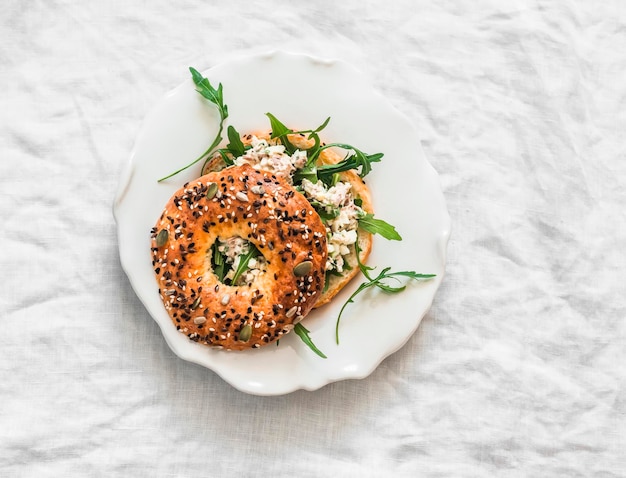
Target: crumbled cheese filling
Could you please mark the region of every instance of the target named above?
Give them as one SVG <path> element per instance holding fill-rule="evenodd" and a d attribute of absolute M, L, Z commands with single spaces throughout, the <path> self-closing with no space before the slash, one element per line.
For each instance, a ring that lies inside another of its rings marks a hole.
<path fill-rule="evenodd" d="M 250 243 L 246 240 L 238 236 L 234 236 L 224 240 L 218 238 L 218 251 L 223 254 L 226 263 L 232 266 L 224 278 L 232 280 L 240 263 L 242 256 L 246 255 L 250 250 Z M 248 269 L 239 278 L 236 285 L 246 285 L 251 284 L 258 275 L 265 271 L 268 262 L 260 255 L 255 258 L 251 258 L 248 263 Z"/>
<path fill-rule="evenodd" d="M 245 164 L 251 165 L 254 169 L 268 171 L 286 180 L 291 184 L 293 174 L 297 169 L 301 169 L 306 164 L 307 156 L 305 151 L 296 150 L 292 155 L 286 154 L 284 145 L 270 145 L 267 140 L 252 136 L 251 143 L 251 148 L 247 150 L 244 154 L 234 160 L 234 164 L 238 166 Z"/>
<path fill-rule="evenodd" d="M 350 254 L 350 247 L 357 242 L 358 217 L 364 211 L 355 204 L 351 191 L 353 186 L 349 183 L 339 182 L 329 188 L 321 181 L 315 183 L 303 178 L 302 186 L 305 196 L 318 202 L 324 206 L 327 213 L 338 212 L 337 216 L 326 220 L 328 256 L 325 270 L 335 270 L 340 273 L 344 271 L 345 261 L 344 256 Z"/>
<path fill-rule="evenodd" d="M 364 213 L 362 209 L 354 204 L 354 199 L 352 195 L 352 185 L 347 182 L 338 182 L 331 187 L 327 187 L 321 180 L 315 183 L 303 178 L 302 187 L 304 195 L 310 200 L 314 200 L 323 207 L 328 215 L 337 214 L 335 218 L 326 219 L 328 257 L 326 265 L 326 271 L 335 270 L 340 273 L 344 271 L 345 261 L 344 257 L 350 254 L 350 247 L 357 242 L 358 217 Z M 251 147 L 241 156 L 234 160 L 235 165 L 247 164 L 258 170 L 268 171 L 284 179 L 289 183 L 293 185 L 293 174 L 299 169 L 303 168 L 307 161 L 306 151 L 297 150 L 291 155 L 287 154 L 283 144 L 272 145 L 266 140 L 252 136 Z M 244 252 L 233 252 L 233 269 L 225 278 L 232 277 L 237 267 L 240 255 L 248 252 L 249 248 L 245 240 L 237 238 L 246 243 L 244 247 L 239 243 L 229 246 L 237 251 L 242 247 L 246 248 Z M 251 260 L 249 264 L 249 271 L 243 274 L 239 282 L 250 283 L 260 272 L 250 264 L 256 263 Z M 265 262 L 261 255 L 260 260 Z"/>

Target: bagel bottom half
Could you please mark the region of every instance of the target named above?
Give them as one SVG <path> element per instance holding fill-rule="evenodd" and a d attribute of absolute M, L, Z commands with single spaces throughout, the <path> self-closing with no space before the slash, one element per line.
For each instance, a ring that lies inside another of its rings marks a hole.
<path fill-rule="evenodd" d="M 325 288 L 315 304 L 315 308 L 320 307 L 330 302 L 359 272 L 356 247 L 353 245 L 349 247 L 350 253 L 343 258 L 345 263 L 343 272 L 339 276 L 331 274 L 327 275 Z M 340 180 L 351 184 L 353 197 L 361 199 L 362 203 L 361 208 L 368 213 L 373 213 L 371 195 L 369 189 L 361 178 L 353 171 L 347 171 L 340 174 Z M 361 263 L 365 263 L 371 252 L 373 239 L 372 234 L 362 229 L 358 229 L 358 244 L 360 252 L 359 259 Z M 327 151 L 329 150 L 324 150 L 322 154 Z"/>
<path fill-rule="evenodd" d="M 274 341 L 286 333 L 313 308 L 323 290 L 327 248 L 325 226 L 309 202 L 284 180 L 266 172 L 245 165 L 212 172 L 186 184 L 171 197 L 152 231 L 152 260 L 161 298 L 175 326 L 192 340 L 203 344 L 238 350 L 256 348 Z M 236 236 L 251 243 L 266 260 L 266 268 L 247 285 L 233 285 L 222 282 L 215 273 L 211 264 L 213 246 L 217 240 L 226 240 Z"/>

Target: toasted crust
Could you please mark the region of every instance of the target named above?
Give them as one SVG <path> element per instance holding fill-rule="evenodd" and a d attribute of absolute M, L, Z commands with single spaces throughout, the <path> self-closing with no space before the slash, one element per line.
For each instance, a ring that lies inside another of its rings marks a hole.
<path fill-rule="evenodd" d="M 177 328 L 191 339 L 199 343 L 237 350 L 260 347 L 274 341 L 287 332 L 312 309 L 323 288 L 327 249 L 325 228 L 319 216 L 306 199 L 282 179 L 245 165 L 231 167 L 226 170 L 207 174 L 185 185 L 170 198 L 152 233 L 152 258 L 160 295 L 167 311 Z M 218 237 L 225 239 L 237 235 L 253 243 L 266 259 L 268 268 L 248 286 L 232 286 L 221 283 L 211 268 L 211 248 Z M 293 268 L 305 261 L 311 262 L 310 270 L 302 276 L 297 276 Z M 213 198 L 206 198 L 210 183 L 218 184 L 218 192 Z M 157 237 L 162 230 L 167 231 L 166 243 L 157 245 Z M 241 341 L 239 335 L 244 328 L 251 333 L 249 339 Z M 252 187 L 261 185 L 262 192 L 253 192 Z"/>
<path fill-rule="evenodd" d="M 345 269 L 341 276 L 331 276 L 327 279 L 328 283 L 319 297 L 314 307 L 318 308 L 330 302 L 359 272 L 355 247 L 351 246 L 351 253 L 344 258 L 349 267 Z M 340 173 L 340 181 L 351 183 L 354 197 L 359 197 L 362 201 L 362 208 L 369 213 L 373 213 L 373 209 L 370 191 L 364 181 L 353 170 Z M 373 240 L 371 233 L 363 230 L 359 230 L 358 240 L 361 262 L 365 263 L 370 254 Z M 331 149 L 324 149 L 320 155 L 317 164 L 335 164 L 341 161 L 342 157 Z M 205 163 L 203 170 L 204 175 L 210 171 L 218 171 L 226 167 L 221 156 L 217 155 Z M 313 145 L 312 141 L 301 135 L 289 135 L 290 143 L 299 148 L 307 148 Z M 270 140 L 269 132 L 260 132 L 255 134 L 259 138 Z M 251 134 L 242 136 L 242 141 L 246 144 L 250 144 Z"/>

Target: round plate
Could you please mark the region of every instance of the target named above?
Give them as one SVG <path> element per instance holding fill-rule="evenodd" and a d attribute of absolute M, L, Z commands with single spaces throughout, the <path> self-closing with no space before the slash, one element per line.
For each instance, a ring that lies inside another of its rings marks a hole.
<path fill-rule="evenodd" d="M 376 236 L 368 265 L 436 274 L 436 278 L 423 282 L 412 281 L 402 293 L 390 295 L 373 288 L 361 294 L 345 310 L 340 327 L 340 345 L 335 344 L 335 324 L 339 309 L 363 279 L 357 277 L 329 304 L 309 314 L 303 323 L 309 329 L 312 340 L 329 357 L 325 360 L 317 356 L 293 333 L 281 338 L 280 343 L 244 352 L 217 350 L 194 343 L 176 330 L 161 302 L 151 264 L 150 232 L 170 196 L 184 183 L 199 176 L 201 163 L 161 183 L 156 180 L 187 164 L 204 152 L 218 130 L 219 118 L 216 108 L 197 93 L 190 78 L 167 95 L 146 118 L 120 182 L 114 205 L 122 265 L 136 293 L 159 326 L 169 346 L 181 358 L 208 367 L 239 390 L 257 395 L 278 395 L 301 389 L 314 390 L 336 380 L 362 378 L 370 374 L 383 359 L 401 347 L 415 331 L 430 306 L 443 277 L 450 222 L 436 172 L 423 157 L 418 136 L 407 119 L 369 85 L 361 74 L 343 62 L 281 52 L 273 52 L 223 63 L 202 73 L 215 85 L 223 84 L 225 102 L 229 109 L 228 122 L 242 132 L 269 130 L 269 121 L 264 114 L 269 111 L 292 129 L 312 129 L 331 116 L 330 124 L 322 133 L 323 141 L 349 143 L 368 153 L 383 152 L 384 158 L 366 178 L 372 194 L 376 216 L 396 226 L 403 238 L 400 243 Z"/>

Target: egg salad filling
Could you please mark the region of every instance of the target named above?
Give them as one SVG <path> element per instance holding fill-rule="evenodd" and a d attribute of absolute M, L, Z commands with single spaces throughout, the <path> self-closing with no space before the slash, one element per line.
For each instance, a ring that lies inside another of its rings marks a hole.
<path fill-rule="evenodd" d="M 284 179 L 293 185 L 293 175 L 296 170 L 303 168 L 307 161 L 307 156 L 306 151 L 297 150 L 291 155 L 287 154 L 285 146 L 281 144 L 273 145 L 269 144 L 265 139 L 260 139 L 252 135 L 251 142 L 251 147 L 245 151 L 243 155 L 238 157 L 234 160 L 234 164 L 238 166 L 245 164 L 252 166 L 255 170 L 264 170 Z"/>
<path fill-rule="evenodd" d="M 226 239 L 218 238 L 214 246 L 213 262 L 215 270 L 223 272 L 217 274 L 221 281 L 233 285 L 250 285 L 258 275 L 265 271 L 267 266 L 267 261 L 249 241 L 237 236 L 233 236 Z"/>
<path fill-rule="evenodd" d="M 350 246 L 354 245 L 358 239 L 357 231 L 359 218 L 365 215 L 364 211 L 355 204 L 351 184 L 339 181 L 330 187 L 321 181 L 315 183 L 303 178 L 301 185 L 303 194 L 314 206 L 322 218 L 327 230 L 327 239 L 328 257 L 325 270 L 330 271 L 334 270 L 340 273 L 344 271 L 346 264 L 344 257 L 351 253 Z"/>

